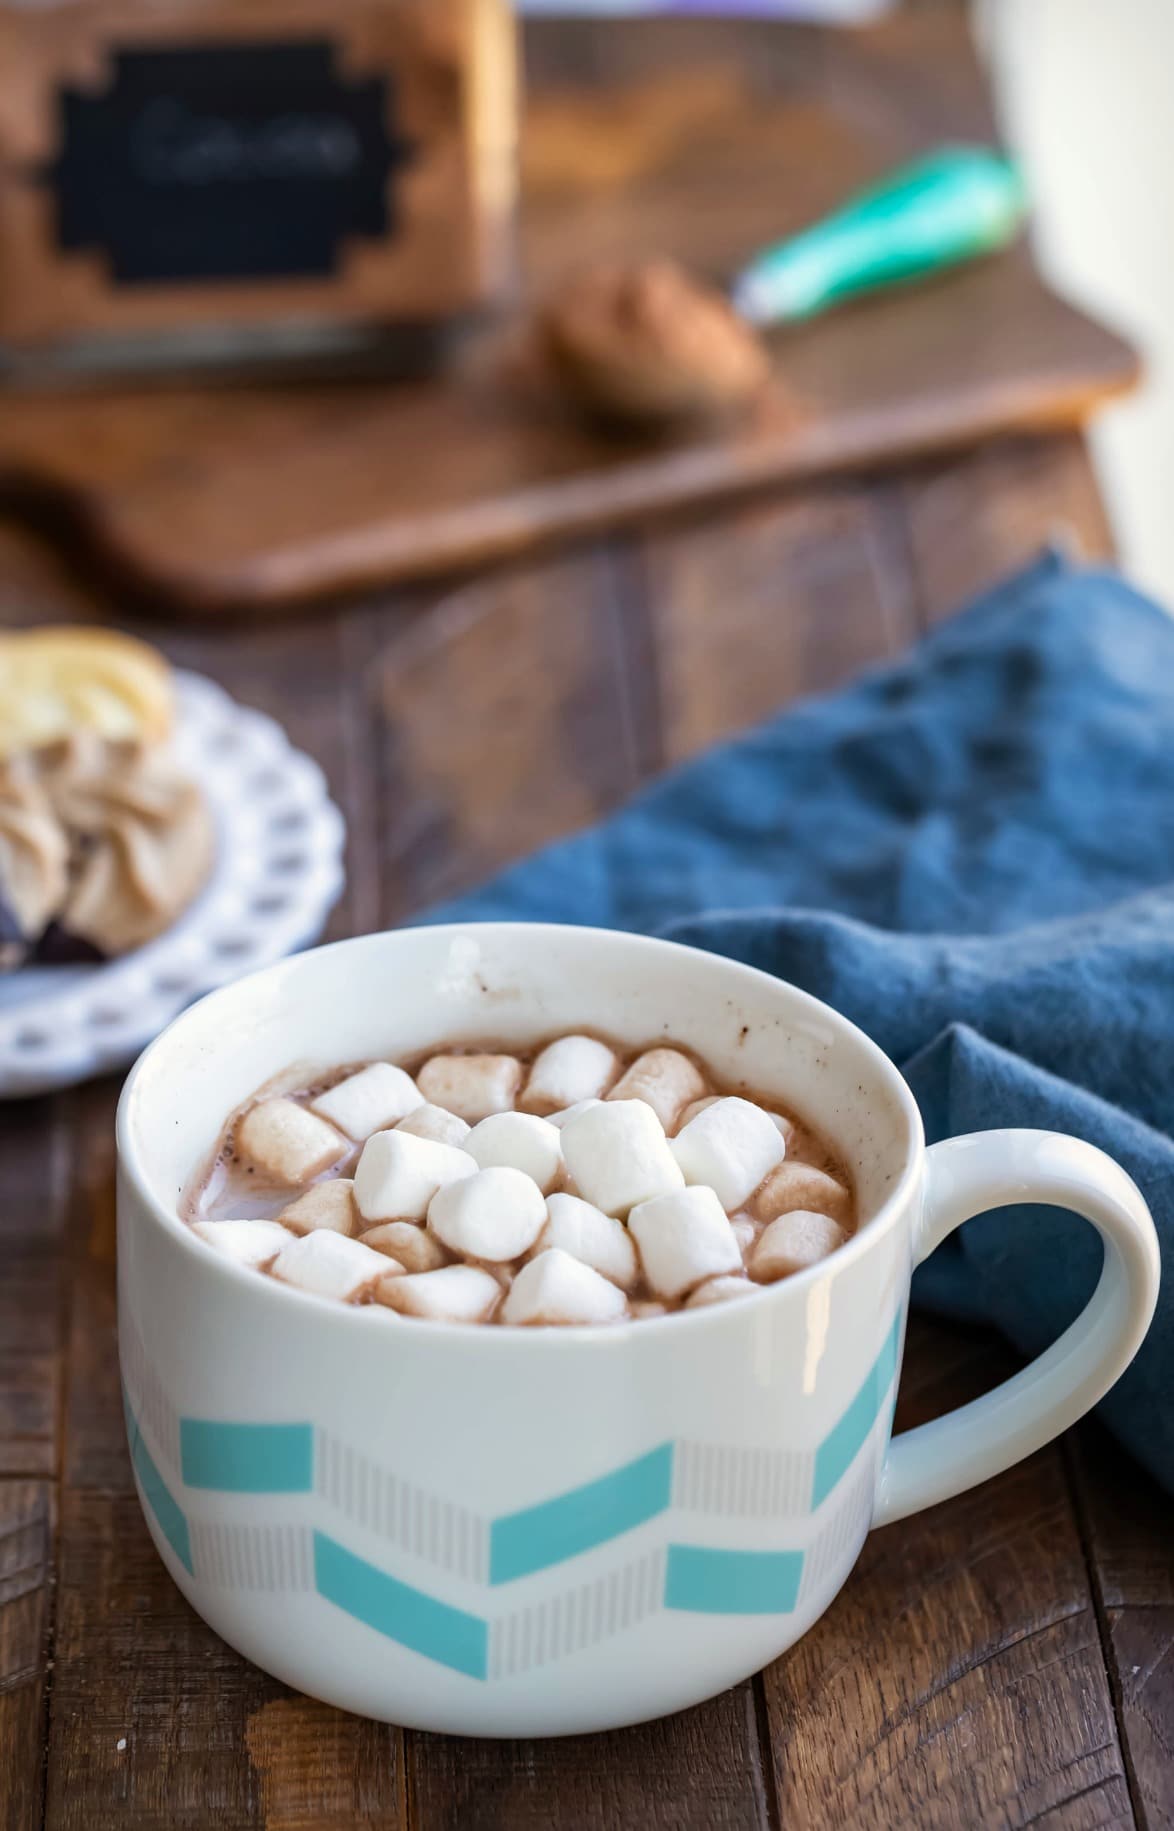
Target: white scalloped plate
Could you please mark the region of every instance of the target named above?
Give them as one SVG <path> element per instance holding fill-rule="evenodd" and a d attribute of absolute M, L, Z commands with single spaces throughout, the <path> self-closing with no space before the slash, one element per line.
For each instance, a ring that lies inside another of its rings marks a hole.
<path fill-rule="evenodd" d="M 129 1063 L 185 1006 L 215 987 L 286 955 L 316 938 L 342 888 L 344 825 L 317 764 L 293 747 L 276 721 L 238 705 L 214 683 L 195 674 L 177 675 L 178 719 L 172 753 L 178 766 L 201 783 L 216 825 L 216 860 L 211 879 L 195 902 L 165 934 L 131 954 L 105 965 L 29 967 L 0 977 L 0 1099 L 65 1087 Z"/>

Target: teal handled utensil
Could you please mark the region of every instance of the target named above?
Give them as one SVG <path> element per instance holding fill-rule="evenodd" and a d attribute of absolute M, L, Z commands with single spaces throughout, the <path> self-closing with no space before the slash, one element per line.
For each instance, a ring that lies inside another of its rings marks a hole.
<path fill-rule="evenodd" d="M 887 176 L 814 225 L 754 257 L 734 282 L 730 298 L 737 311 L 751 324 L 765 326 L 810 318 L 843 301 L 928 276 L 1006 247 L 1016 237 L 1028 213 L 1027 190 L 1017 163 L 993 147 L 975 145 L 945 146 Z"/>
<path fill-rule="evenodd" d="M 735 280 L 729 297 L 697 283 L 670 261 L 605 263 L 596 274 L 574 275 L 540 321 L 559 385 L 584 413 L 626 425 L 648 427 L 732 412 L 757 397 L 771 370 L 771 358 L 757 332 L 766 327 L 809 319 L 848 299 L 929 276 L 1007 246 L 1021 227 L 1027 212 L 1026 186 L 1015 163 L 995 148 L 951 145 L 897 170 L 819 222 L 755 257 Z"/>

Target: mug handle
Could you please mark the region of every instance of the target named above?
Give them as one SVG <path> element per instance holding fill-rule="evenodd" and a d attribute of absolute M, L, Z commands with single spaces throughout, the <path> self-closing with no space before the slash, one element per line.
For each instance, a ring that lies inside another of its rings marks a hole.
<path fill-rule="evenodd" d="M 914 1238 L 914 1264 L 920 1264 L 954 1230 L 971 1217 L 1007 1204 L 1033 1203 L 1059 1206 L 1079 1213 L 1097 1228 L 1105 1247 L 1103 1271 L 1088 1304 L 1066 1331 L 1028 1366 L 984 1396 L 934 1421 L 893 1437 L 881 1474 L 873 1526 L 888 1524 L 973 1487 L 1033 1453 L 1085 1414 L 1119 1378 L 1134 1356 L 1154 1315 L 1159 1281 L 1159 1251 L 1153 1219 L 1136 1185 L 1110 1157 L 1082 1140 L 1044 1131 L 1010 1128 L 962 1136 L 930 1147 L 926 1154 L 926 1187 L 920 1227 Z"/>

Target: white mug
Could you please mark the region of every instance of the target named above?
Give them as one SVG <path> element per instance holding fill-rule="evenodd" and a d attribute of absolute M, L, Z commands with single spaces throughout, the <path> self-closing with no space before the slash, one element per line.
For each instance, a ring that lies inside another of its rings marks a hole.
<path fill-rule="evenodd" d="M 1154 1312 L 1159 1270 L 1154 1224 L 1134 1183 L 1108 1158 L 1082 1141 L 1037 1131 L 992 1131 L 925 1148 L 917 1106 L 897 1070 L 867 1037 L 831 1009 L 779 980 L 716 956 L 629 934 L 540 925 L 490 924 L 381 933 L 300 955 L 204 998 L 149 1047 L 128 1079 L 118 1114 L 120 1348 L 132 1458 L 147 1525 L 166 1565 L 192 1606 L 229 1644 L 290 1685 L 350 1710 L 424 1730 L 533 1737 L 623 1726 L 698 1703 L 774 1660 L 819 1618 L 846 1580 L 868 1531 L 976 1484 L 1038 1448 L 1093 1406 L 1133 1358 Z M 233 1107 L 295 1061 L 326 1066 L 481 1038 L 509 1046 L 584 1027 L 634 1046 L 669 1038 L 695 1048 L 727 1086 L 743 1082 L 824 1130 L 852 1166 L 862 1224 L 831 1258 L 737 1303 L 609 1327 L 530 1329 L 449 1326 L 331 1304 L 242 1269 L 206 1248 L 178 1216 L 179 1197 Z M 967 1217 L 1003 1203 L 1056 1203 L 1088 1217 L 1105 1241 L 1104 1273 L 1086 1309 L 1054 1346 L 989 1396 L 889 1442 L 912 1268 Z"/>

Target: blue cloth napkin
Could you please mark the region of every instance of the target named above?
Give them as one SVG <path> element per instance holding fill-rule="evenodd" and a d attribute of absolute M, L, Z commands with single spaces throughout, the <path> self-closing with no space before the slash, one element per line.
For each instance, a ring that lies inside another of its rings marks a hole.
<path fill-rule="evenodd" d="M 1079 570 L 1049 554 L 922 640 L 910 653 L 835 694 L 800 705 L 663 778 L 602 825 L 539 853 L 425 919 L 549 919 L 651 931 L 746 961 L 804 987 L 854 1019 L 902 1066 L 920 1102 L 930 1140 L 1002 1124 L 1052 1128 L 1082 1136 L 1118 1158 L 1152 1205 L 1162 1241 L 1164 1287 L 1157 1319 L 1134 1365 L 1100 1407 L 1105 1421 L 1147 1467 L 1174 1491 L 1174 728 L 1174 621 L 1112 574 Z M 943 1313 L 994 1322 L 1026 1356 L 1046 1347 L 1082 1306 L 1098 1274 L 1102 1252 L 1093 1230 L 1058 1210 L 1005 1208 L 957 1232 L 916 1275 L 914 1299 Z"/>

